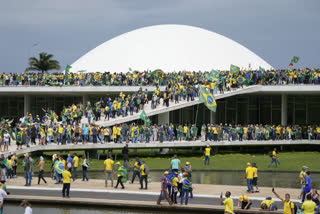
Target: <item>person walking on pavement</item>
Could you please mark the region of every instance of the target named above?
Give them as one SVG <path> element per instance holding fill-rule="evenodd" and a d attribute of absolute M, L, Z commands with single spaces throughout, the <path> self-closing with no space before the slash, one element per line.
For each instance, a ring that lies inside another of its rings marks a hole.
<path fill-rule="evenodd" d="M 126 168 L 127 166 L 127 164 L 129 160 L 128 153 L 129 152 L 128 148 L 128 144 L 127 144 L 123 147 L 122 151 L 123 159 L 123 164 Z"/>
<path fill-rule="evenodd" d="M 87 160 L 85 156 L 83 156 L 82 159 L 82 172 L 83 176 L 82 181 L 86 181 L 84 180 L 88 181 L 89 180 L 87 176 L 87 170 L 89 167 L 88 161 Z"/>
<path fill-rule="evenodd" d="M 62 197 L 65 197 L 69 198 L 70 188 L 71 173 L 70 172 L 68 169 L 68 166 L 66 166 L 64 171 L 62 173 L 63 182 Z"/>
<path fill-rule="evenodd" d="M 26 182 L 25 186 L 31 186 L 32 174 L 32 165 L 29 157 L 28 154 L 26 154 L 25 159 L 24 168 L 25 174 L 25 178 Z"/>
<path fill-rule="evenodd" d="M 112 181 L 111 182 L 111 187 L 113 187 L 113 175 L 114 167 L 113 169 L 114 161 L 112 160 L 112 156 L 110 156 L 104 161 L 104 165 L 105 179 L 105 187 L 109 186 L 108 185 L 108 180 Z"/>
<path fill-rule="evenodd" d="M 144 160 L 141 161 L 140 172 L 141 175 L 140 180 L 140 189 L 143 189 L 143 180 L 145 183 L 145 189 L 147 189 L 147 187 L 148 181 L 147 181 L 149 170 L 148 166 L 146 165 Z"/>
<path fill-rule="evenodd" d="M 131 182 L 131 184 L 133 184 L 136 176 L 138 176 L 139 182 L 140 180 L 140 168 L 141 164 L 138 157 L 136 157 L 136 161 L 134 162 L 133 169 L 133 174 Z"/>
<path fill-rule="evenodd" d="M 45 183 L 47 183 L 43 175 L 44 173 L 44 168 L 45 164 L 43 156 L 40 156 L 40 160 L 38 165 L 37 168 L 39 168 L 38 181 L 38 186 L 40 183 L 41 178 L 44 182 Z"/>
<path fill-rule="evenodd" d="M 73 156 L 73 161 L 72 159 L 73 163 L 73 180 L 77 179 L 77 169 L 79 165 L 79 159 L 76 153 L 74 153 Z"/>
<path fill-rule="evenodd" d="M 245 171 L 245 178 L 247 182 L 247 186 L 248 188 L 247 192 L 253 193 L 253 186 L 252 182 L 253 182 L 254 171 L 250 163 L 248 161 L 247 166 L 247 167 Z"/>
<path fill-rule="evenodd" d="M 166 199 L 168 201 L 169 205 L 172 205 L 173 204 L 169 197 L 167 188 L 168 188 L 169 179 L 168 178 L 169 173 L 170 172 L 166 171 L 165 170 L 164 175 L 161 180 L 161 192 L 159 197 L 157 201 L 158 206 L 159 205 L 161 204 L 161 200 Z"/>
<path fill-rule="evenodd" d="M 118 162 L 117 161 L 116 166 L 115 172 L 117 176 L 117 183 L 115 187 L 113 188 L 117 188 L 119 184 L 121 185 L 122 189 L 126 189 L 125 188 L 122 181 L 124 171 L 124 167 L 120 165 L 120 162 Z"/>

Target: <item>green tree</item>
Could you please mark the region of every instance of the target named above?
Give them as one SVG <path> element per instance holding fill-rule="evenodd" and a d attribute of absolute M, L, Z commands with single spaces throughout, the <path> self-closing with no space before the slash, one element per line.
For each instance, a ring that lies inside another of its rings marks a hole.
<path fill-rule="evenodd" d="M 31 57 L 30 56 L 28 64 L 30 66 L 26 68 L 25 71 L 25 72 L 32 71 L 41 71 L 42 73 L 46 72 L 50 70 L 60 70 L 61 68 L 58 61 L 56 60 L 52 60 L 53 56 L 52 54 L 48 54 L 44 52 L 43 52 L 39 54 L 39 59 L 38 59 L 35 57 Z"/>

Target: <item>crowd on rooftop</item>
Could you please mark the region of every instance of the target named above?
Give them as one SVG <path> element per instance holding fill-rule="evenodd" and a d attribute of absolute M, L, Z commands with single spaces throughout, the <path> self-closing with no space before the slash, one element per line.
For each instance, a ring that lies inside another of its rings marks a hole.
<path fill-rule="evenodd" d="M 140 72 L 138 71 L 122 73 L 101 72 L 87 73 L 31 73 L 4 73 L 0 74 L 0 85 L 3 86 L 151 86 L 155 86 L 159 85 L 163 86 L 172 85 L 177 83 L 190 85 L 205 84 L 209 81 L 215 82 L 219 89 L 225 87 L 236 87 L 243 84 L 253 85 L 257 84 L 268 85 L 301 84 L 320 84 L 320 69 L 307 69 L 277 70 L 263 71 L 265 70 L 232 72 L 228 71 L 213 71 L 216 73 L 213 78 L 208 77 L 210 72 L 194 71 L 183 71 L 166 73 L 160 70 L 152 71 L 146 71 Z"/>

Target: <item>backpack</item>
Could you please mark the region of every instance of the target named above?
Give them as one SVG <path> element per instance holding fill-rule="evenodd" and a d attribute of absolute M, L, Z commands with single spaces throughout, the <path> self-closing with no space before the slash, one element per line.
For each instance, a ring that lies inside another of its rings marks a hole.
<path fill-rule="evenodd" d="M 144 172 L 145 174 L 149 174 L 149 169 L 147 165 L 144 165 Z"/>
<path fill-rule="evenodd" d="M 298 208 L 296 204 L 291 201 L 290 200 L 290 205 L 292 203 L 294 206 L 294 213 L 292 214 L 297 214 Z"/>
<path fill-rule="evenodd" d="M 271 151 L 270 153 L 269 151 L 269 157 L 272 157 L 273 156 Z"/>

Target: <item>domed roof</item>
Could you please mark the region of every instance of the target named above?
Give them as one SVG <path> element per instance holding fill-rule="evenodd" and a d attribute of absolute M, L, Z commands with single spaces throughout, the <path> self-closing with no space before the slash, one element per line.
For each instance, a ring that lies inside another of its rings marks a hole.
<path fill-rule="evenodd" d="M 244 69 L 248 68 L 250 63 L 252 69 L 258 69 L 260 66 L 268 70 L 273 67 L 254 53 L 238 43 L 221 35 L 201 28 L 183 25 L 157 25 L 142 28 L 120 35 L 98 46 L 80 58 L 72 64 L 71 72 L 75 72 L 81 70 L 85 70 L 88 72 L 102 72 L 106 71 L 115 72 L 126 72 L 130 69 L 139 71 L 161 69 L 165 72 L 180 71 L 186 70 L 189 71 L 207 71 L 212 69 L 221 70 L 229 70 L 231 64 L 236 65 Z"/>

